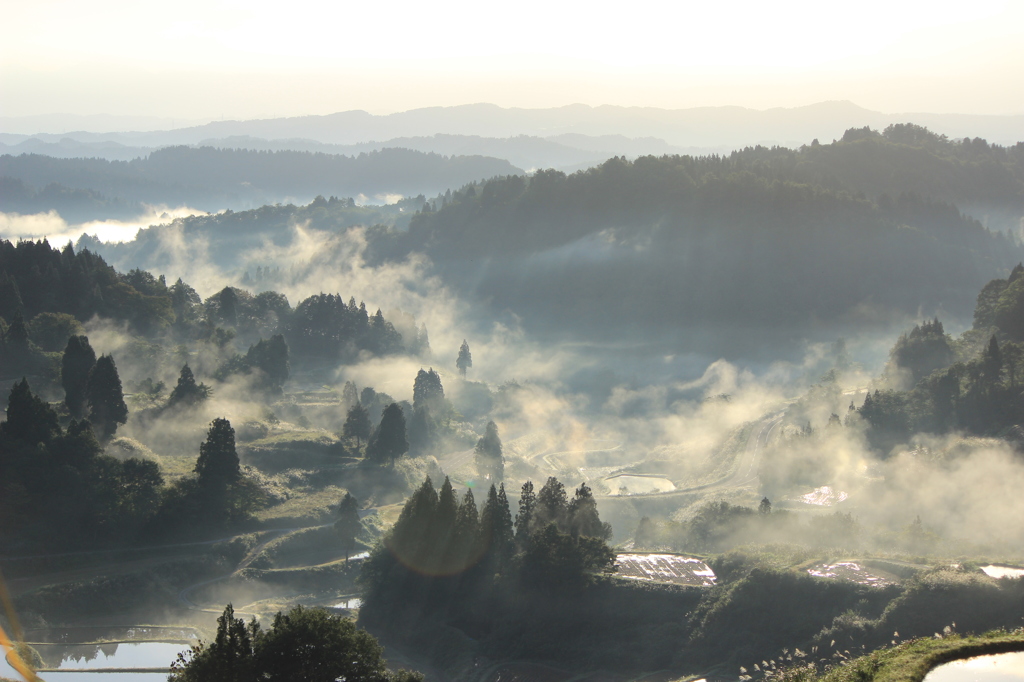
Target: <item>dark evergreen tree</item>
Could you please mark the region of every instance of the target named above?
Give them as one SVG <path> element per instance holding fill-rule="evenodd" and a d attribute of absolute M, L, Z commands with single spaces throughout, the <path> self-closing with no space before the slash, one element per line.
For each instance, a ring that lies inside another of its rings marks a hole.
<path fill-rule="evenodd" d="M 286 615 L 279 613 L 275 616 L 272 628 L 261 639 L 257 654 L 258 668 L 263 674 L 256 679 L 285 682 L 334 682 L 341 680 L 356 682 L 388 682 L 389 677 L 383 657 L 383 649 L 369 633 L 358 628 L 352 619 L 329 614 L 322 609 L 297 606 Z"/>
<path fill-rule="evenodd" d="M 475 564 L 481 553 L 479 513 L 472 490 L 467 488 L 457 512 L 452 540 L 451 561 L 453 571 L 461 571 Z"/>
<path fill-rule="evenodd" d="M 438 494 L 428 475 L 423 483 L 406 502 L 398 519 L 389 534 L 385 536 L 383 544 L 389 551 L 388 555 L 377 554 L 371 558 L 370 564 L 375 566 L 388 556 L 395 556 L 402 564 L 416 568 L 422 568 L 425 564 L 426 556 L 432 548 L 433 523 L 438 503 Z"/>
<path fill-rule="evenodd" d="M 576 537 L 582 536 L 601 539 L 607 541 L 611 536 L 611 524 L 601 522 L 597 509 L 597 505 L 590 488 L 586 483 L 581 483 L 568 507 L 568 529 L 571 536 Z"/>
<path fill-rule="evenodd" d="M 403 350 L 402 338 L 391 322 L 385 320 L 379 308 L 369 320 L 367 334 L 367 344 L 369 349 L 377 355 L 388 355 L 398 353 Z"/>
<path fill-rule="evenodd" d="M 10 393 L 6 413 L 8 418 L 0 426 L 0 433 L 9 438 L 21 440 L 30 445 L 49 442 L 61 433 L 56 412 L 45 402 L 32 393 L 27 381 L 24 377 L 20 382 L 15 382 Z"/>
<path fill-rule="evenodd" d="M 503 572 L 514 551 L 514 532 L 513 523 L 507 499 L 502 485 L 499 493 L 493 483 L 489 489 L 487 499 L 480 514 L 480 544 L 486 554 L 491 560 L 491 569 L 495 572 Z"/>
<path fill-rule="evenodd" d="M 424 405 L 422 405 L 413 409 L 413 414 L 408 426 L 408 437 L 411 450 L 420 454 L 428 450 L 433 443 L 435 432 L 434 422 L 431 416 L 430 409 Z"/>
<path fill-rule="evenodd" d="M 256 344 L 250 347 L 244 359 L 244 364 L 250 371 L 257 370 L 261 374 L 257 386 L 274 393 L 280 393 L 289 376 L 289 348 L 283 336 L 278 334 L 267 340 L 262 339 Z"/>
<path fill-rule="evenodd" d="M 763 497 L 759 505 L 758 512 L 763 515 L 771 514 L 772 508 L 771 502 L 767 497 Z"/>
<path fill-rule="evenodd" d="M 463 378 L 465 378 L 468 368 L 472 367 L 472 355 L 467 341 L 464 339 L 460 348 L 456 363 L 457 368 L 460 372 Z"/>
<path fill-rule="evenodd" d="M 207 434 L 207 439 L 200 447 L 200 453 L 195 466 L 195 473 L 197 474 L 200 487 L 217 495 L 222 495 L 227 487 L 237 482 L 241 476 L 240 465 L 235 444 L 235 432 L 228 419 L 218 418 L 213 420 Z"/>
<path fill-rule="evenodd" d="M 356 539 L 362 527 L 359 515 L 357 500 L 347 491 L 339 506 L 339 517 L 334 525 L 334 529 L 338 536 L 347 561 L 350 554 L 356 547 Z"/>
<path fill-rule="evenodd" d="M 61 382 L 65 392 L 65 404 L 73 418 L 79 418 L 85 415 L 88 382 L 90 373 L 96 363 L 96 357 L 87 337 L 83 335 L 70 337 L 63 352 L 61 368 Z"/>
<path fill-rule="evenodd" d="M 398 458 L 407 452 L 409 448 L 406 432 L 405 418 L 401 408 L 398 404 L 393 402 L 384 409 L 380 423 L 367 444 L 366 457 L 383 465 L 390 465 Z"/>
<path fill-rule="evenodd" d="M 6 320 L 12 320 L 18 315 L 22 314 L 24 310 L 24 305 L 20 293 L 17 282 L 14 278 L 9 276 L 7 272 L 0 272 L 0 317 Z"/>
<path fill-rule="evenodd" d="M 357 443 L 357 448 L 361 446 L 361 442 L 370 437 L 372 427 L 369 417 L 368 411 L 357 400 L 348 411 L 346 420 L 343 427 L 343 435 L 347 438 L 355 438 Z"/>
<path fill-rule="evenodd" d="M 949 339 L 945 334 L 942 323 L 937 318 L 916 326 L 908 333 L 901 335 L 891 351 L 891 357 L 896 366 L 910 371 L 913 385 L 937 369 L 948 367 L 953 360 L 954 352 Z"/>
<path fill-rule="evenodd" d="M 858 411 L 859 416 L 866 420 L 870 427 L 867 435 L 872 445 L 884 455 L 888 454 L 895 445 L 906 441 L 910 434 L 910 420 L 907 411 L 906 396 L 898 391 L 890 390 L 875 390 L 873 394 L 869 392 L 862 407 Z"/>
<path fill-rule="evenodd" d="M 30 347 L 29 345 L 30 341 L 29 333 L 23 317 L 20 312 L 16 312 L 10 322 L 3 339 L 6 350 L 26 358 Z"/>
<path fill-rule="evenodd" d="M 537 500 L 532 481 L 526 481 L 522 486 L 519 504 L 519 508 L 515 518 L 515 539 L 518 546 L 523 548 L 527 544 L 533 529 L 534 521 L 537 505 Z"/>
<path fill-rule="evenodd" d="M 189 325 L 199 320 L 199 312 L 202 302 L 201 298 L 194 288 L 185 283 L 180 278 L 167 290 L 170 296 L 172 309 L 175 315 L 175 327 L 180 330 L 184 330 Z"/>
<path fill-rule="evenodd" d="M 489 480 L 496 481 L 502 480 L 504 475 L 504 462 L 502 454 L 502 446 L 496 425 L 492 420 L 486 424 L 484 436 L 478 440 L 475 449 L 475 460 L 477 469 L 480 476 Z"/>
<path fill-rule="evenodd" d="M 590 581 L 590 572 L 611 570 L 615 559 L 615 554 L 602 539 L 583 536 L 575 538 L 559 530 L 555 524 L 551 523 L 537 530 L 531 537 L 522 557 L 522 578 L 527 584 L 548 589 L 576 589 Z"/>
<path fill-rule="evenodd" d="M 28 373 L 34 374 L 39 372 L 39 367 L 41 358 L 38 354 L 39 349 L 31 344 L 28 329 L 20 313 L 16 312 L 9 326 L 0 325 L 0 370 L 0 374 L 11 376 Z"/>
<path fill-rule="evenodd" d="M 89 407 L 89 419 L 98 431 L 98 435 L 102 440 L 113 436 L 119 424 L 127 423 L 128 409 L 125 402 L 121 382 L 113 358 L 109 355 L 102 355 L 97 361 L 90 372 L 87 384 L 87 396 Z"/>
<path fill-rule="evenodd" d="M 982 355 L 981 362 L 981 380 L 986 391 L 990 393 L 996 389 L 1001 383 L 1003 364 L 1002 354 L 996 336 L 992 335 L 988 344 Z"/>
<path fill-rule="evenodd" d="M 208 645 L 201 642 L 179 657 L 172 665 L 168 681 L 174 682 L 253 682 L 258 679 L 273 682 L 335 682 L 340 679 L 349 682 L 422 682 L 422 675 L 403 670 L 393 674 L 387 671 L 382 648 L 370 634 L 358 628 L 353 620 L 328 613 L 320 608 L 295 607 L 287 614 L 277 613 L 269 630 L 265 631 L 254 617 L 247 626 L 241 619 L 235 619 L 230 603 L 220 618 L 214 641 Z"/>
<path fill-rule="evenodd" d="M 225 287 L 217 296 L 217 303 L 218 321 L 230 327 L 236 327 L 238 324 L 238 314 L 239 300 L 237 295 L 231 287 Z"/>
<path fill-rule="evenodd" d="M 438 502 L 431 525 L 431 533 L 430 542 L 433 549 L 428 566 L 430 574 L 449 573 L 453 571 L 452 562 L 451 547 L 458 510 L 458 503 L 450 480 L 447 476 L 438 492 Z"/>
<path fill-rule="evenodd" d="M 563 484 L 554 477 L 549 477 L 537 495 L 537 501 L 534 522 L 534 528 L 542 528 L 547 525 L 553 523 L 564 531 L 566 527 L 568 508 L 568 497 Z"/>
<path fill-rule="evenodd" d="M 188 364 L 184 364 L 180 372 L 178 380 L 168 399 L 167 406 L 170 407 L 175 405 L 192 406 L 208 398 L 211 392 L 205 384 L 197 384 L 192 371 Z"/>
<path fill-rule="evenodd" d="M 344 409 L 349 410 L 357 403 L 359 402 L 359 394 L 355 383 L 351 381 L 346 381 L 343 387 L 341 401 Z"/>
<path fill-rule="evenodd" d="M 168 679 L 177 682 L 204 682 L 218 680 L 229 682 L 248 682 L 259 678 L 256 657 L 256 648 L 264 636 L 262 630 L 255 617 L 248 627 L 243 620 L 234 618 L 233 606 L 229 603 L 217 621 L 218 625 L 214 640 L 208 646 L 201 642 L 192 646 L 189 652 L 182 654 L 172 664 Z"/>
<path fill-rule="evenodd" d="M 413 392 L 413 408 L 426 407 L 432 409 L 436 412 L 443 403 L 445 397 L 443 387 L 439 376 L 431 367 L 429 371 L 419 370 L 414 381 Z"/>

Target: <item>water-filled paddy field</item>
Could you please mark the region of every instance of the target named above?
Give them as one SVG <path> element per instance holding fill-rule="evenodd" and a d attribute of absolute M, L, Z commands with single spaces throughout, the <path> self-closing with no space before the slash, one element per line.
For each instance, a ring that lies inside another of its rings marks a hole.
<path fill-rule="evenodd" d="M 659 493 L 676 490 L 675 484 L 667 478 L 662 476 L 624 474 L 605 478 L 604 483 L 608 486 L 611 495 L 629 495 Z"/>
<path fill-rule="evenodd" d="M 828 578 L 844 580 L 868 586 L 881 587 L 892 584 L 892 581 L 867 569 L 862 563 L 849 561 L 847 562 L 838 562 L 831 564 L 818 564 L 806 570 L 810 576 L 820 578 Z"/>
<path fill-rule="evenodd" d="M 991 577 L 998 578 L 1010 577 L 1011 578 L 1017 578 L 1024 577 L 1024 568 L 1019 568 L 1000 565 L 987 565 L 980 567 L 982 571 Z"/>
<path fill-rule="evenodd" d="M 630 579 L 663 582 L 685 585 L 700 586 L 711 586 L 715 584 L 716 577 L 712 569 L 700 559 L 671 554 L 636 553 L 634 554 L 619 554 L 616 559 L 616 572 L 618 576 Z"/>
<path fill-rule="evenodd" d="M 167 628 L 140 627 L 136 628 L 82 628 L 71 630 L 44 630 L 28 631 L 30 644 L 40 655 L 42 662 L 40 677 L 48 682 L 98 682 L 103 679 L 117 682 L 153 682 L 166 680 L 168 668 L 178 655 L 189 648 L 188 641 L 196 638 L 195 632 L 189 628 Z M 0 677 L 22 679 L 5 658 L 0 657 Z M 155 636 L 173 638 L 178 641 L 129 641 Z M 80 642 L 84 639 L 109 639 L 102 642 Z M 115 637 L 123 641 L 109 641 Z M 50 640 L 40 644 L 39 639 Z"/>
<path fill-rule="evenodd" d="M 981 656 L 950 662 L 937 667 L 930 671 L 924 678 L 924 682 L 1019 682 L 1024 681 L 1024 652 L 1007 653 Z"/>

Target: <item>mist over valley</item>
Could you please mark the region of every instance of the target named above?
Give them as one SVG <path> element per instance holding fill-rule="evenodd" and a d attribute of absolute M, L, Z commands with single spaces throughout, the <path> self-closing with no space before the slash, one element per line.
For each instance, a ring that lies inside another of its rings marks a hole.
<path fill-rule="evenodd" d="M 263 102 L 278 98 L 304 115 L 243 116 L 248 75 L 237 75 L 236 108 L 219 117 L 198 111 L 221 101 L 206 89 L 152 111 L 146 100 L 104 113 L 7 105 L 0 119 L 0 401 L 0 679 L 67 679 L 79 674 L 118 681 L 311 680 L 502 682 L 797 682 L 920 679 L 944 661 L 1024 650 L 1024 119 L 1017 109 L 905 106 L 859 106 L 838 96 L 781 96 L 786 106 L 684 106 L 666 98 L 687 80 L 655 69 L 662 99 L 639 95 L 650 72 L 608 104 L 533 105 L 452 98 L 442 57 L 388 57 L 407 70 L 387 78 L 363 63 L 380 99 L 329 110 L 339 91 L 364 92 L 362 79 L 330 77 L 331 56 L 318 60 L 319 103 L 282 97 L 277 77 L 323 45 L 291 46 L 282 30 L 280 71 L 265 71 Z M 250 9 L 223 14 L 223 27 L 193 34 L 206 19 L 170 26 L 195 59 L 242 36 L 259 61 Z M 847 93 L 851 64 L 874 63 L 870 54 L 818 65 L 812 34 L 798 60 L 807 94 L 815 67 Z M 579 71 L 619 78 L 633 67 L 625 49 L 612 67 L 581 51 Z M 403 19 L 395 16 L 386 52 L 404 55 Z M 512 77 L 481 56 L 476 69 L 500 84 Z M 403 91 L 412 105 L 391 111 L 381 103 Z M 468 32 L 444 47 L 458 52 L 473 41 Z M 736 79 L 726 64 L 701 78 Z M 786 50 L 762 50 L 766 70 Z M 341 43 L 359 39 L 355 18 Z M 407 79 L 420 74 L 428 99 Z"/>

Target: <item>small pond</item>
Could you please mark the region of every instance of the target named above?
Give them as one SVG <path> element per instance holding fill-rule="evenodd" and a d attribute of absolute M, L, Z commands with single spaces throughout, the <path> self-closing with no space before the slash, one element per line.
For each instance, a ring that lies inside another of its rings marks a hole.
<path fill-rule="evenodd" d="M 1004 578 L 1002 577 L 1019 578 L 1024 576 L 1024 569 L 999 565 L 989 565 L 981 567 L 981 570 L 988 575 L 995 578 Z"/>
<path fill-rule="evenodd" d="M 936 667 L 926 675 L 923 682 L 1024 682 L 1024 652 L 1009 653 L 981 656 L 955 661 Z"/>
<path fill-rule="evenodd" d="M 646 494 L 668 492 L 676 490 L 676 486 L 667 478 L 660 476 L 634 475 L 625 474 L 606 478 L 604 482 L 608 486 L 611 495 L 625 495 Z"/>
<path fill-rule="evenodd" d="M 167 669 L 179 653 L 188 649 L 188 644 L 163 642 L 125 642 L 117 643 L 83 644 L 37 644 L 31 645 L 40 653 L 44 667 L 55 671 L 41 674 L 42 678 L 50 682 L 77 682 L 81 680 L 97 682 L 101 679 L 109 679 L 109 675 L 116 675 L 117 682 L 146 682 L 166 679 L 166 672 L 149 672 L 153 669 Z M 5 659 L 0 666 L 0 677 L 21 678 Z M 106 672 L 112 669 L 134 669 L 147 669 L 147 671 Z"/>
<path fill-rule="evenodd" d="M 339 602 L 332 605 L 331 608 L 342 609 L 357 609 L 361 607 L 362 601 L 360 598 L 352 597 Z"/>

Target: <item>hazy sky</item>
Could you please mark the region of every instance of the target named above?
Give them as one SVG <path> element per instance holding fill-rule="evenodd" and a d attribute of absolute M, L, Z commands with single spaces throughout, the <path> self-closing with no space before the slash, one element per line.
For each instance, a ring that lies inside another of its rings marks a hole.
<path fill-rule="evenodd" d="M 884 112 L 1024 113 L 1024 1 L 920 2 L 863 0 L 853 3 L 735 1 L 594 3 L 531 0 L 497 3 L 458 0 L 353 2 L 193 0 L 142 3 L 137 0 L 3 0 L 0 27 L 0 116 L 18 116 L 50 113 L 148 115 L 197 119 L 319 114 L 358 108 L 381 114 L 423 106 L 489 102 L 505 106 L 540 107 L 577 103 L 684 107 L 731 104 L 752 107 L 796 106 L 840 98 Z"/>

